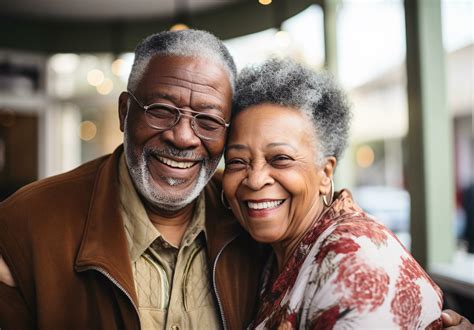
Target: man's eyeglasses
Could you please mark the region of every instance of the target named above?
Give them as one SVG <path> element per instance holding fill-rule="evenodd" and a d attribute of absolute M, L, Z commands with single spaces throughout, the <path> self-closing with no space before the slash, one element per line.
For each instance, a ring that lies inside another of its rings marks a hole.
<path fill-rule="evenodd" d="M 156 103 L 148 105 L 144 105 L 136 98 L 132 92 L 128 90 L 127 92 L 132 98 L 145 112 L 145 117 L 148 125 L 153 128 L 159 130 L 167 130 L 172 128 L 177 125 L 182 115 L 185 116 L 191 117 L 191 126 L 196 135 L 202 139 L 209 140 L 215 140 L 221 137 L 229 125 L 224 119 L 216 115 L 200 113 L 196 111 L 179 108 L 168 104 Z"/>

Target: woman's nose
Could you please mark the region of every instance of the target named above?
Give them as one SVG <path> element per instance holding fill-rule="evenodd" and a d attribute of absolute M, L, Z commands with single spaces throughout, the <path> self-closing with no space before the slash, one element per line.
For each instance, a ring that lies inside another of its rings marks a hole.
<path fill-rule="evenodd" d="M 261 190 L 264 186 L 273 184 L 274 180 L 270 174 L 270 172 L 266 165 L 262 165 L 264 166 L 260 166 L 250 167 L 247 173 L 247 177 L 244 179 L 243 183 L 251 189 L 254 190 Z"/>

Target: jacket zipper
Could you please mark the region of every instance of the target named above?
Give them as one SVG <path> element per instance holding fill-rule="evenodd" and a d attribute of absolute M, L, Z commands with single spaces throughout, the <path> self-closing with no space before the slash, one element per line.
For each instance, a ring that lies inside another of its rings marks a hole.
<path fill-rule="evenodd" d="M 133 300 L 127 291 L 120 285 L 116 279 L 111 276 L 108 272 L 103 269 L 99 267 L 92 266 L 90 267 L 83 268 L 84 271 L 89 270 L 94 270 L 100 273 L 110 280 L 115 286 L 123 292 L 130 302 L 134 308 L 138 316 L 139 325 L 139 329 L 141 329 L 141 324 L 140 315 L 138 309 Z"/>
<path fill-rule="evenodd" d="M 213 269 L 213 282 L 214 292 L 215 292 L 218 305 L 220 312 L 221 318 L 221 322 L 222 320 L 224 330 L 226 330 L 227 326 L 223 308 L 221 300 L 217 289 L 216 280 L 216 269 L 218 260 L 224 249 L 234 240 L 239 236 L 237 235 L 236 235 L 225 243 L 221 249 L 219 251 L 214 262 Z"/>

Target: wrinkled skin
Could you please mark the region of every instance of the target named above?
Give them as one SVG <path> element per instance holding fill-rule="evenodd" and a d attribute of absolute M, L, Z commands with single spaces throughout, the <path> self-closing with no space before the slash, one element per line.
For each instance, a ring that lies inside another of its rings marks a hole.
<path fill-rule="evenodd" d="M 119 104 L 120 127 L 124 134 L 124 143 L 126 159 L 134 184 L 144 199 L 147 206 L 155 211 L 163 210 L 172 211 L 180 210 L 195 200 L 214 173 L 223 152 L 225 135 L 219 139 L 211 141 L 201 139 L 194 132 L 191 126 L 191 118 L 187 116 L 182 117 L 176 126 L 168 130 L 160 131 L 150 127 L 146 122 L 144 112 L 133 100 L 129 102 L 129 93 L 121 93 Z M 217 115 L 227 122 L 230 118 L 231 87 L 227 73 L 222 67 L 204 59 L 175 56 L 155 56 L 150 61 L 135 91 L 132 91 L 142 104 L 163 103 L 186 109 Z M 171 162 L 185 164 L 187 168 L 170 167 Z"/>

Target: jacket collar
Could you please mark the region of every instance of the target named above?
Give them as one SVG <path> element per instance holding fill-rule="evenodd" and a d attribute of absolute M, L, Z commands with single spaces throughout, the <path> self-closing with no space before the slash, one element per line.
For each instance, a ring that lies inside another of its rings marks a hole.
<path fill-rule="evenodd" d="M 123 152 L 123 146 L 119 146 L 112 155 L 108 156 L 99 166 L 92 191 L 88 214 L 82 239 L 80 248 L 75 263 L 75 268 L 78 272 L 94 269 L 102 272 L 111 277 L 112 281 L 116 281 L 130 296 L 133 301 L 137 304 L 137 299 L 135 291 L 132 271 L 123 221 L 120 212 L 118 168 L 120 156 Z"/>
<path fill-rule="evenodd" d="M 206 226 L 207 242 L 208 256 L 211 262 L 213 262 L 219 253 L 220 250 L 229 242 L 238 236 L 242 234 L 248 235 L 238 223 L 230 210 L 223 206 L 220 198 L 222 189 L 222 171 L 218 171 L 206 186 L 205 188 L 206 198 Z"/>

